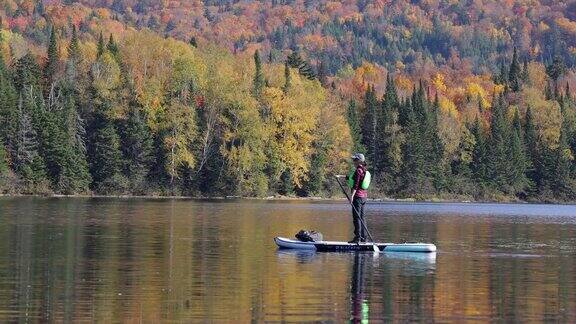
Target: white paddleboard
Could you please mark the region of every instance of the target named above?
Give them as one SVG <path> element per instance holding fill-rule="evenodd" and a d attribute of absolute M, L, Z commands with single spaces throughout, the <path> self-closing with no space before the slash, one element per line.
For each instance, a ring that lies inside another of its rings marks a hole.
<path fill-rule="evenodd" d="M 368 242 L 358 243 L 351 243 L 335 241 L 305 242 L 281 237 L 277 237 L 273 239 L 279 248 L 288 249 L 311 250 L 322 252 L 362 251 L 373 251 L 373 245 L 375 244 L 381 252 L 418 252 L 429 253 L 437 251 L 435 244 L 425 243 L 372 243 Z"/>

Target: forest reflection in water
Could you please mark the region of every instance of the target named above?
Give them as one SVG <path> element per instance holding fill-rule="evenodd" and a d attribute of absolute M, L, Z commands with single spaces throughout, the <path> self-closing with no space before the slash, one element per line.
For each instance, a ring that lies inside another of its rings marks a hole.
<path fill-rule="evenodd" d="M 229 321 L 326 321 L 363 320 L 416 321 L 420 320 L 457 321 L 466 319 L 519 321 L 534 320 L 573 321 L 576 317 L 576 281 L 575 272 L 576 218 L 566 206 L 467 205 L 441 204 L 370 204 L 368 214 L 372 233 L 386 241 L 423 241 L 436 243 L 440 251 L 435 254 L 391 253 L 303 253 L 277 250 L 272 240 L 275 235 L 289 236 L 303 228 L 319 229 L 330 239 L 347 239 L 351 230 L 348 209 L 344 203 L 321 202 L 214 201 L 176 200 L 46 198 L 0 198 L 0 292 L 0 321 L 82 321 L 121 322 L 141 320 L 145 322 L 218 320 Z"/>

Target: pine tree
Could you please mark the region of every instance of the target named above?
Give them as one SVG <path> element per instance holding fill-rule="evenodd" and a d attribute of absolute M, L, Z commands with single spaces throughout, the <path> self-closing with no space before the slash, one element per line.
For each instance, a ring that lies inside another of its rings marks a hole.
<path fill-rule="evenodd" d="M 136 194 L 144 194 L 146 190 L 146 180 L 151 168 L 153 157 L 153 146 L 151 133 L 135 101 L 131 105 L 129 115 L 122 128 L 121 137 L 124 162 L 124 173 L 126 177 L 130 182 L 130 186 Z"/>
<path fill-rule="evenodd" d="M 106 49 L 102 32 L 100 32 L 97 47 L 97 58 L 100 58 Z"/>
<path fill-rule="evenodd" d="M 91 124 L 91 138 L 88 153 L 90 163 L 90 171 L 93 181 L 92 185 L 94 190 L 102 194 L 118 192 L 123 190 L 123 180 L 120 173 L 122 164 L 122 158 L 120 150 L 120 143 L 118 135 L 112 121 L 101 111 L 97 111 L 94 116 Z"/>
<path fill-rule="evenodd" d="M 575 158 L 569 146 L 568 140 L 569 128 L 568 123 L 565 118 L 561 129 L 558 147 L 552 153 L 553 163 L 550 176 L 551 188 L 557 198 L 564 200 L 573 200 L 576 196 L 576 182 L 571 177 L 572 160 Z"/>
<path fill-rule="evenodd" d="M 60 162 L 62 169 L 55 184 L 59 191 L 70 193 L 80 193 L 88 191 L 91 180 L 86 154 L 86 132 L 84 122 L 79 113 L 77 107 L 77 95 L 73 86 L 69 84 L 64 85 L 63 98 L 60 104 L 59 113 L 55 118 L 56 123 L 63 126 L 56 130 L 53 135 L 56 140 L 61 142 L 60 155 Z"/>
<path fill-rule="evenodd" d="M 14 151 L 13 143 L 16 137 L 16 133 L 18 128 L 18 104 L 17 93 L 8 70 L 5 65 L 2 57 L 0 54 L 0 124 L 3 127 L 0 127 L 0 146 L 6 145 L 7 150 L 11 155 Z"/>
<path fill-rule="evenodd" d="M 14 67 L 13 77 L 14 79 L 14 84 L 18 93 L 23 91 L 26 88 L 28 91 L 30 87 L 38 87 L 40 83 L 41 72 L 40 67 L 37 62 L 35 58 L 29 52 L 17 61 Z"/>
<path fill-rule="evenodd" d="M 546 68 L 546 72 L 547 74 L 554 83 L 554 85 L 556 85 L 559 78 L 566 73 L 566 66 L 564 62 L 561 57 L 557 56 L 553 59 L 553 60 Z"/>
<path fill-rule="evenodd" d="M 287 61 L 286 63 L 285 61 L 284 70 L 285 82 L 283 88 L 284 95 L 285 94 L 287 94 L 291 86 L 291 79 L 290 68 Z"/>
<path fill-rule="evenodd" d="M 504 105 L 502 94 L 493 105 L 492 110 L 491 131 L 490 138 L 488 142 L 488 153 L 489 158 L 488 163 L 490 173 L 489 174 L 489 178 L 492 188 L 497 190 L 501 190 L 508 194 L 507 179 L 510 172 L 507 153 L 509 134 L 510 136 L 509 128 L 504 111 Z"/>
<path fill-rule="evenodd" d="M 299 74 L 311 80 L 312 80 L 316 79 L 316 75 L 309 63 L 304 60 L 299 54 L 299 53 L 295 51 L 288 56 L 287 59 L 288 64 L 293 68 L 297 68 L 299 72 Z"/>
<path fill-rule="evenodd" d="M 53 85 L 55 81 L 55 79 L 59 64 L 59 57 L 57 40 L 54 25 L 51 29 L 50 37 L 47 49 L 47 59 L 46 64 L 44 70 L 44 77 L 46 86 L 45 90 L 47 94 Z"/>
<path fill-rule="evenodd" d="M 515 194 L 520 194 L 524 195 L 526 190 L 529 189 L 530 182 L 527 176 L 527 172 L 531 166 L 530 161 L 526 153 L 526 147 L 524 141 L 524 133 L 523 133 L 518 109 L 516 108 L 513 123 L 512 142 L 509 148 L 509 157 L 511 165 L 511 171 L 509 181 L 511 187 Z"/>
<path fill-rule="evenodd" d="M 507 119 L 506 114 L 506 109 L 503 95 L 500 95 L 492 110 L 491 133 L 488 143 L 488 162 L 489 178 L 492 189 L 500 191 L 506 194 L 515 194 L 517 189 L 521 187 L 524 188 L 527 184 L 527 180 L 522 174 L 526 172 L 527 166 L 526 159 L 522 150 L 521 134 L 515 131 Z M 512 145 L 508 142 L 512 138 Z"/>
<path fill-rule="evenodd" d="M 255 73 L 253 81 L 253 96 L 257 98 L 260 98 L 265 85 L 264 75 L 263 74 L 261 61 L 260 57 L 259 52 L 257 49 L 254 54 Z"/>
<path fill-rule="evenodd" d="M 494 83 L 507 87 L 508 83 L 508 77 L 509 73 L 504 62 L 502 62 L 500 66 L 500 69 L 499 74 L 495 75 L 493 78 Z"/>
<path fill-rule="evenodd" d="M 77 64 L 80 60 L 81 54 L 80 52 L 79 41 L 77 33 L 76 27 L 77 26 L 73 25 L 72 30 L 72 37 L 70 43 L 68 47 L 68 51 L 69 59 L 75 63 L 73 64 Z"/>
<path fill-rule="evenodd" d="M 380 174 L 375 174 L 375 179 L 382 179 L 383 187 L 385 191 L 390 193 L 397 188 L 396 180 L 401 171 L 402 159 L 402 149 L 403 139 L 400 126 L 398 123 L 398 110 L 399 104 L 397 92 L 394 81 L 389 75 L 387 81 L 386 90 L 382 102 L 382 111 L 379 125 L 381 125 L 378 134 L 378 151 L 376 159 L 378 169 Z"/>
<path fill-rule="evenodd" d="M 476 143 L 474 147 L 472 159 L 472 163 L 471 167 L 476 181 L 481 187 L 486 187 L 488 178 L 488 159 L 487 140 L 482 129 L 480 122 L 477 118 L 471 130 L 473 135 Z"/>
<path fill-rule="evenodd" d="M 73 145 L 67 133 L 67 124 L 65 118 L 70 105 L 74 109 L 74 102 L 69 103 L 67 93 L 63 90 L 63 101 L 55 100 L 53 104 L 56 109 L 50 110 L 46 109 L 40 92 L 32 90 L 24 94 L 24 101 L 25 111 L 31 113 L 34 132 L 34 137 L 37 144 L 37 150 L 42 159 L 46 171 L 46 175 L 50 181 L 52 190 L 57 192 L 68 193 L 86 192 L 88 188 L 89 180 L 86 161 L 83 156 L 73 149 Z"/>
<path fill-rule="evenodd" d="M 380 104 L 376 96 L 376 92 L 374 86 L 369 86 L 365 93 L 364 102 L 364 113 L 362 129 L 362 143 L 367 149 L 368 159 L 373 165 L 375 162 L 375 156 L 377 149 L 377 137 L 378 123 L 380 108 Z"/>
<path fill-rule="evenodd" d="M 36 191 L 35 188 L 46 180 L 45 164 L 44 161 L 38 152 L 39 143 L 38 136 L 32 122 L 32 118 L 28 113 L 35 110 L 35 102 L 28 96 L 25 101 L 22 97 L 19 102 L 19 122 L 17 136 L 14 142 L 15 152 L 13 158 L 14 169 L 24 181 L 25 186 L 28 191 L 32 193 Z"/>
<path fill-rule="evenodd" d="M 427 158 L 423 131 L 416 111 L 414 102 L 418 100 L 417 95 L 413 97 L 413 100 L 408 102 L 412 107 L 407 109 L 408 113 L 406 124 L 404 130 L 406 139 L 403 144 L 402 153 L 403 153 L 402 160 L 403 161 L 401 175 L 403 181 L 401 190 L 404 194 L 409 195 L 420 193 L 430 193 L 432 190 L 432 184 L 426 176 L 425 171 L 425 166 Z"/>
<path fill-rule="evenodd" d="M 122 154 L 120 148 L 120 140 L 114 122 L 110 116 L 112 108 L 112 102 L 103 97 L 93 86 L 91 89 L 91 101 L 93 105 L 93 113 L 89 122 L 89 126 L 87 130 L 88 136 L 87 154 L 89 163 L 89 168 L 92 179 L 91 188 L 99 193 L 104 194 L 123 192 L 126 186 L 126 180 L 121 173 L 122 167 Z M 164 147 L 164 143 L 159 143 L 160 147 Z"/>
<path fill-rule="evenodd" d="M 510 89 L 514 92 L 516 92 L 520 91 L 521 87 L 521 82 L 522 78 L 521 73 L 521 69 L 516 48 L 514 48 L 514 51 L 512 61 L 510 65 L 508 77 Z"/>
<path fill-rule="evenodd" d="M 540 154 L 539 155 L 538 139 L 532 114 L 531 106 L 528 106 L 525 117 L 524 130 L 524 134 L 523 138 L 526 145 L 526 155 L 529 163 L 529 167 L 526 172 L 528 178 L 531 184 L 533 184 L 535 188 L 540 187 L 542 182 Z"/>
<path fill-rule="evenodd" d="M 112 34 L 110 34 L 108 44 L 107 42 L 106 48 L 113 56 L 117 58 L 118 54 L 119 54 L 119 50 L 118 46 L 114 40 Z"/>
<path fill-rule="evenodd" d="M 351 134 L 353 145 L 353 152 L 360 152 L 364 153 L 365 149 L 362 143 L 362 137 L 360 124 L 359 117 L 357 111 L 358 110 L 357 106 L 356 101 L 352 99 L 349 103 L 347 111 L 347 118 L 349 127 Z"/>

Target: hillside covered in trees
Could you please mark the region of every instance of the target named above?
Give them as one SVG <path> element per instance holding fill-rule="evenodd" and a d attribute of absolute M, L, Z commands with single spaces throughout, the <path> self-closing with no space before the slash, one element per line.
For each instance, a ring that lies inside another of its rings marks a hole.
<path fill-rule="evenodd" d="M 365 151 L 375 179 L 374 194 L 401 197 L 576 201 L 576 108 L 573 90 L 576 85 L 576 1 L 355 1 L 158 1 L 154 0 L 70 1 L 7 0 L 0 7 L 0 191 L 7 193 L 58 193 L 224 195 L 261 196 L 272 194 L 299 195 L 329 195 L 334 188 L 331 175 L 345 172 L 350 151 Z"/>

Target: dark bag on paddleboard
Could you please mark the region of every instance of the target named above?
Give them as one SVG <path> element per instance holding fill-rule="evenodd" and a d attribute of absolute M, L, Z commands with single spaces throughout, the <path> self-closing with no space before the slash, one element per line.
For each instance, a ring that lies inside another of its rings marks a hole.
<path fill-rule="evenodd" d="M 299 241 L 306 242 L 319 242 L 323 240 L 323 235 L 320 233 L 313 230 L 312 231 L 304 230 L 300 230 L 295 236 Z"/>

